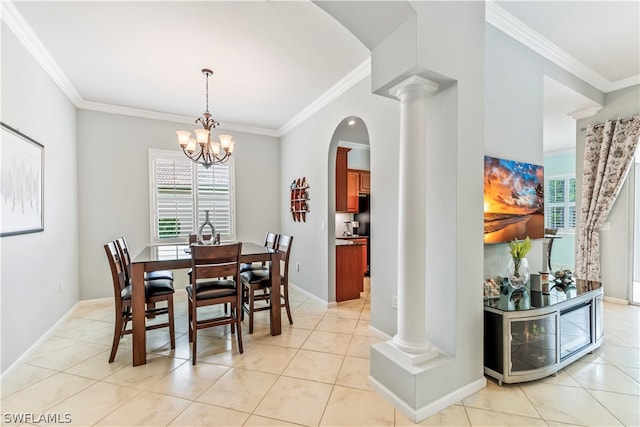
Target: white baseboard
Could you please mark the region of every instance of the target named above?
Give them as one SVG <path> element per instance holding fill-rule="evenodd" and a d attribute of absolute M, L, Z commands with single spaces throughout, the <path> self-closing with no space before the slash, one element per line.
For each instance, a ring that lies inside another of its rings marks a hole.
<path fill-rule="evenodd" d="M 370 325 L 369 325 L 368 329 L 371 334 L 386 341 L 390 340 L 393 338 L 392 337 L 380 330 Z"/>
<path fill-rule="evenodd" d="M 386 387 L 369 375 L 368 380 L 375 390 L 402 412 L 410 419 L 414 422 L 418 423 L 435 414 L 458 402 L 476 392 L 486 387 L 486 378 L 484 377 L 472 382 L 425 406 L 416 409 L 412 408 L 404 401 Z"/>
<path fill-rule="evenodd" d="M 314 301 L 316 303 L 325 305 L 328 308 L 334 307 L 338 304 L 334 302 L 327 302 L 297 285 L 296 285 L 290 281 L 289 282 L 289 286 L 299 292 L 303 294 Z"/>
<path fill-rule="evenodd" d="M 625 299 L 621 299 L 612 297 L 604 296 L 603 299 L 603 301 L 617 304 L 624 305 L 628 305 L 629 303 L 629 301 Z"/>
<path fill-rule="evenodd" d="M 18 369 L 35 353 L 37 349 L 47 341 L 51 337 L 58 327 L 66 321 L 80 305 L 87 305 L 82 301 L 77 302 L 54 324 L 12 364 L 0 375 L 0 384 L 4 384 L 15 372 Z"/>

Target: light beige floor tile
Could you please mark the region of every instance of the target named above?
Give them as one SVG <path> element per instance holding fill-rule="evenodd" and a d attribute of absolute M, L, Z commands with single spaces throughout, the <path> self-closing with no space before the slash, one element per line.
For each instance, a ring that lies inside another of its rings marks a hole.
<path fill-rule="evenodd" d="M 291 316 L 293 316 L 294 323 L 291 327 L 302 329 L 307 329 L 311 330 L 315 328 L 322 318 L 322 315 L 315 315 L 303 313 L 294 313 L 296 314 Z"/>
<path fill-rule="evenodd" d="M 282 374 L 286 376 L 329 383 L 333 384 L 335 381 L 343 361 L 344 356 L 332 354 L 304 350 L 300 350 L 291 361 Z"/>
<path fill-rule="evenodd" d="M 192 352 L 192 344 L 189 342 L 187 334 L 182 334 L 176 337 L 176 342 L 175 349 L 171 349 L 170 345 L 170 341 L 164 340 L 162 345 L 148 352 L 155 354 L 183 359 L 190 360 Z M 197 351 L 200 352 L 219 341 L 221 339 L 211 337 L 204 335 L 199 335 L 197 339 Z"/>
<path fill-rule="evenodd" d="M 79 393 L 59 403 L 46 411 L 52 413 L 69 414 L 71 419 L 70 425 L 83 426 L 93 425 L 119 407 L 129 401 L 137 395 L 141 393 L 139 390 L 119 386 L 102 382 L 98 382 Z"/>
<path fill-rule="evenodd" d="M 238 348 L 237 340 L 215 339 L 212 344 L 199 351 L 198 349 L 197 362 L 201 361 L 218 365 L 232 366 L 250 352 L 254 345 L 243 340 L 243 349 L 244 353 L 240 355 Z"/>
<path fill-rule="evenodd" d="M 621 425 L 603 406 L 584 389 L 534 382 L 520 385 L 524 392 L 530 401 L 545 420 L 582 425 L 604 426 Z"/>
<path fill-rule="evenodd" d="M 354 336 L 351 341 L 347 351 L 347 356 L 366 358 L 370 358 L 370 351 L 371 345 L 381 342 L 380 338 L 372 337 Z"/>
<path fill-rule="evenodd" d="M 299 426 L 299 424 L 295 424 L 280 420 L 273 419 L 255 415 L 251 415 L 247 421 L 244 425 L 244 427 L 274 427 Z"/>
<path fill-rule="evenodd" d="M 283 326 L 281 335 L 272 336 L 267 329 L 262 334 L 253 333 L 253 340 L 255 343 L 271 345 L 293 348 L 300 348 L 311 333 L 311 330 L 305 329 L 300 329 L 291 327 L 287 328 Z"/>
<path fill-rule="evenodd" d="M 640 368 L 640 349 L 637 348 L 625 347 L 603 344 L 601 347 L 602 351 L 601 356 L 612 364 L 619 367 L 621 366 L 635 368 Z"/>
<path fill-rule="evenodd" d="M 154 426 L 167 425 L 178 415 L 188 407 L 190 401 L 160 394 L 148 392 L 142 392 L 114 411 L 97 423 L 98 426 Z"/>
<path fill-rule="evenodd" d="M 637 382 L 639 382 L 640 384 L 640 369 L 638 368 L 618 367 L 622 371 Z"/>
<path fill-rule="evenodd" d="M 309 337 L 303 345 L 302 349 L 345 355 L 351 340 L 352 336 L 350 335 L 319 331 L 316 330 L 311 333 Z"/>
<path fill-rule="evenodd" d="M 172 422 L 168 425 L 173 426 L 242 426 L 249 416 L 248 413 L 241 412 L 197 402 L 194 402 Z"/>
<path fill-rule="evenodd" d="M 627 375 L 614 366 L 592 363 L 575 362 L 564 369 L 583 387 L 589 389 L 614 392 L 638 395 L 640 395 L 640 384 L 633 380 Z"/>
<path fill-rule="evenodd" d="M 53 335 L 56 336 L 62 336 L 61 333 L 66 333 L 71 330 L 77 328 L 84 326 L 90 326 L 95 324 L 95 321 L 88 319 L 84 319 L 77 317 L 72 316 L 65 320 L 62 325 L 60 325 Z"/>
<path fill-rule="evenodd" d="M 368 384 L 368 377 L 370 373 L 370 363 L 369 359 L 346 356 L 344 360 L 336 380 L 336 384 L 349 387 L 369 390 L 373 390 L 373 387 Z"/>
<path fill-rule="evenodd" d="M 32 365 L 54 370 L 61 371 L 80 362 L 88 359 L 110 348 L 107 347 L 84 342 L 78 342 L 78 343 L 70 345 L 40 357 L 32 359 L 28 362 Z"/>
<path fill-rule="evenodd" d="M 516 415 L 467 407 L 466 409 L 471 426 L 546 426 L 545 421 L 539 418 L 527 417 Z"/>
<path fill-rule="evenodd" d="M 539 414 L 529 401 L 526 396 L 520 388 L 518 384 L 503 384 L 503 386 L 499 386 L 493 381 L 487 381 L 487 387 L 462 400 L 465 407 L 472 407 L 492 411 L 508 413 L 533 418 L 539 417 Z"/>
<path fill-rule="evenodd" d="M 324 316 L 328 309 L 326 305 L 315 303 L 307 302 L 292 310 L 293 313 L 299 313 L 301 312 L 308 315 L 317 315 Z M 293 317 L 295 318 L 295 314 Z"/>
<path fill-rule="evenodd" d="M 551 375 L 537 381 L 551 384 L 568 386 L 577 387 L 581 387 L 564 369 L 557 372 L 556 376 Z"/>
<path fill-rule="evenodd" d="M 71 366 L 63 371 L 64 372 L 97 380 L 101 380 L 119 370 L 132 364 L 132 355 L 130 351 L 123 349 L 119 349 L 113 362 L 108 364 L 110 350 L 104 351 L 88 359 Z"/>
<path fill-rule="evenodd" d="M 365 306 L 362 311 L 360 315 L 359 319 L 368 320 L 370 319 L 371 312 L 370 307 L 371 306 Z"/>
<path fill-rule="evenodd" d="M 354 335 L 361 336 L 373 336 L 371 332 L 370 331 L 370 321 L 366 319 L 360 319 L 358 322 L 354 331 Z"/>
<path fill-rule="evenodd" d="M 315 426 L 319 423 L 332 389 L 331 385 L 317 382 L 281 376 L 266 395 L 255 410 L 254 414 L 283 420 L 294 423 L 311 426 Z"/>
<path fill-rule="evenodd" d="M 147 389 L 150 385 L 158 380 L 181 365 L 188 362 L 184 360 L 166 357 L 161 357 L 151 358 L 147 357 L 147 363 L 143 365 L 134 367 L 130 365 L 119 370 L 103 379 L 103 381 L 127 387 L 131 387 L 141 390 Z"/>
<path fill-rule="evenodd" d="M 56 332 L 56 336 L 72 339 L 79 341 L 91 342 L 91 339 L 98 335 L 103 336 L 103 335 L 113 333 L 114 328 L 113 323 L 102 322 L 83 319 L 74 319 L 85 323 L 79 325 L 79 326 L 67 329 L 62 329 Z"/>
<path fill-rule="evenodd" d="M 41 346 L 33 353 L 30 359 L 35 359 L 44 356 L 68 346 L 78 343 L 78 341 L 73 339 L 61 337 L 53 335 Z"/>
<path fill-rule="evenodd" d="M 195 366 L 188 362 L 181 365 L 149 386 L 148 391 L 182 398 L 190 400 L 194 400 L 206 391 L 214 383 L 228 371 L 229 367 L 219 365 L 215 365 L 204 362 L 197 363 Z"/>
<path fill-rule="evenodd" d="M 360 390 L 339 386 L 335 386 L 332 393 L 320 423 L 321 426 L 394 426 L 394 407 L 380 395 L 372 391 Z"/>
<path fill-rule="evenodd" d="M 57 373 L 56 371 L 31 365 L 27 364 L 23 364 L 6 380 L 3 383 L 1 389 L 3 398 L 15 392 L 40 381 Z"/>
<path fill-rule="evenodd" d="M 442 426 L 471 426 L 465 409 L 463 406 L 453 405 L 434 415 L 418 423 L 414 423 L 400 411 L 396 409 L 395 412 L 395 426 L 401 427 L 417 425 L 424 426 L 431 426 L 435 427 Z"/>
<path fill-rule="evenodd" d="M 271 388 L 277 379 L 277 375 L 247 370 L 243 369 L 231 368 L 228 372 L 219 379 L 197 399 L 200 402 L 206 403 L 240 411 L 251 413 Z"/>
<path fill-rule="evenodd" d="M 349 319 L 338 317 L 332 317 L 327 315 L 321 320 L 316 328 L 317 331 L 322 331 L 338 333 L 349 334 L 353 334 L 353 333 L 358 322 L 357 318 L 353 319 Z"/>
<path fill-rule="evenodd" d="M 285 368 L 296 353 L 295 349 L 288 348 L 269 345 L 257 344 L 251 350 L 246 352 L 243 357 L 235 363 L 234 367 L 242 368 L 264 372 L 275 374 L 280 374 Z"/>
<path fill-rule="evenodd" d="M 620 421 L 626 426 L 640 426 L 640 396 L 633 396 L 624 394 L 593 390 L 589 392 Z"/>
<path fill-rule="evenodd" d="M 2 409 L 3 413 L 23 413 L 28 412 L 37 414 L 79 392 L 95 383 L 96 381 L 64 373 L 58 373 L 22 389 L 2 399 Z"/>
<path fill-rule="evenodd" d="M 334 307 L 328 309 L 324 317 L 335 317 L 339 318 L 356 320 L 359 319 L 362 311 L 362 306 L 358 307 L 351 307 L 340 306 Z"/>

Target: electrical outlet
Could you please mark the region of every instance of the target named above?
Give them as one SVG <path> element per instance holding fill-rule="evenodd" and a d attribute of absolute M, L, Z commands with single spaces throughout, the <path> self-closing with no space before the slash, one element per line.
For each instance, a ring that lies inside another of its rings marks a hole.
<path fill-rule="evenodd" d="M 296 271 L 299 272 L 300 270 L 300 263 L 298 263 L 300 262 L 296 263 Z"/>
<path fill-rule="evenodd" d="M 398 299 L 397 295 L 392 295 L 392 307 L 393 309 L 397 309 L 398 307 Z"/>

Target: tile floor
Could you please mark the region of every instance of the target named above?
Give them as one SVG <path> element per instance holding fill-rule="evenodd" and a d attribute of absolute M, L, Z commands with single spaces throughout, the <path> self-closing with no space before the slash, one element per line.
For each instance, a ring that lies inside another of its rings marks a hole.
<path fill-rule="evenodd" d="M 73 425 L 270 426 L 293 425 L 324 426 L 406 426 L 414 424 L 366 384 L 369 371 L 369 346 L 379 340 L 368 332 L 370 308 L 368 298 L 342 303 L 328 310 L 292 290 L 293 327 L 283 319 L 283 334 L 274 338 L 268 334 L 267 312 L 258 313 L 254 335 L 244 334 L 244 355 L 238 354 L 235 340 L 224 327 L 199 331 L 198 365 L 192 367 L 187 336 L 186 299 L 182 291 L 176 295 L 177 348 L 169 350 L 167 330 L 148 331 L 148 364 L 141 367 L 131 367 L 131 336 L 123 338 L 115 363 L 107 364 L 112 334 L 113 306 L 106 303 L 78 307 L 74 313 L 56 332 L 2 387 L 2 424 L 9 424 L 7 414 L 58 414 L 62 421 L 67 413 Z M 529 383 L 499 386 L 488 378 L 488 387 L 422 422 L 426 426 L 485 426 L 640 425 L 640 307 L 605 304 L 605 344 L 592 355 L 588 355 L 552 377 Z"/>

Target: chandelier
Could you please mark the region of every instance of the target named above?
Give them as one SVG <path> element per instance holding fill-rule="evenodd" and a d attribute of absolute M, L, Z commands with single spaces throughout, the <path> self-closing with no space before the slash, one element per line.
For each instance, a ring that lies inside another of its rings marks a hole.
<path fill-rule="evenodd" d="M 220 141 L 212 140 L 210 131 L 220 124 L 211 117 L 209 110 L 209 97 L 208 80 L 214 71 L 205 68 L 201 70 L 206 79 L 206 109 L 202 116 L 196 119 L 194 123 L 200 123 L 203 127 L 194 130 L 195 138 L 191 137 L 191 132 L 182 130 L 176 131 L 179 144 L 186 156 L 195 162 L 201 164 L 206 168 L 212 167 L 210 165 L 226 162 L 232 154 L 235 143 L 230 135 L 218 135 Z"/>

